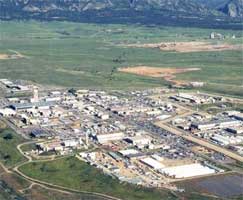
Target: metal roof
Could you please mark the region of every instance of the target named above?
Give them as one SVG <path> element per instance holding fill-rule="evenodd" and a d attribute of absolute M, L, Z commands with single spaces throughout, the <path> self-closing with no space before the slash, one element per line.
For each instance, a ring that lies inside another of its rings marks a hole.
<path fill-rule="evenodd" d="M 56 103 L 57 102 L 35 102 L 31 103 L 21 103 L 11 104 L 10 107 L 13 107 L 15 109 L 26 109 L 36 107 L 50 106 L 54 106 Z"/>

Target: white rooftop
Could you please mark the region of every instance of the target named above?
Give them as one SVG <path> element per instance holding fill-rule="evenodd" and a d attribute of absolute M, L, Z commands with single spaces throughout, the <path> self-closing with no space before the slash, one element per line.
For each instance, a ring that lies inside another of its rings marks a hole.
<path fill-rule="evenodd" d="M 196 164 L 191 164 L 179 166 L 173 167 L 164 168 L 160 170 L 161 172 L 166 174 L 170 176 L 174 176 L 176 178 L 184 178 L 198 176 L 212 174 L 214 174 L 216 171 L 213 169 L 198 163 L 194 163 Z"/>
<path fill-rule="evenodd" d="M 126 150 L 122 150 L 118 152 L 120 153 L 124 156 L 135 154 L 139 153 L 140 152 L 134 149 L 128 149 Z"/>
<path fill-rule="evenodd" d="M 164 165 L 161 163 L 152 158 L 148 157 L 147 158 L 141 159 L 141 163 L 142 162 L 153 168 L 157 170 L 160 169 L 164 168 Z"/>

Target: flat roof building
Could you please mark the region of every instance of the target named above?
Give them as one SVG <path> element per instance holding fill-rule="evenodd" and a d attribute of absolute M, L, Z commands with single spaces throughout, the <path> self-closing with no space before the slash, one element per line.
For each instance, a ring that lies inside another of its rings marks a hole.
<path fill-rule="evenodd" d="M 101 144 L 103 144 L 113 141 L 120 140 L 124 139 L 125 136 L 123 132 L 120 132 L 116 133 L 104 134 L 96 135 L 96 137 L 97 141 Z"/>
<path fill-rule="evenodd" d="M 146 157 L 148 158 L 141 159 L 140 161 L 145 164 L 154 169 L 157 170 L 161 169 L 165 167 L 163 164 L 156 160 L 150 157 Z"/>
<path fill-rule="evenodd" d="M 24 110 L 34 108 L 50 107 L 54 106 L 55 104 L 55 102 L 35 102 L 31 103 L 20 103 L 12 104 L 9 106 L 15 110 Z"/>
<path fill-rule="evenodd" d="M 178 178 L 185 178 L 197 176 L 207 175 L 216 173 L 215 169 L 213 169 L 198 163 L 194 163 L 194 164 L 183 165 L 179 166 L 164 168 L 160 170 L 160 172 L 167 175 L 171 177 Z"/>
<path fill-rule="evenodd" d="M 228 126 L 232 126 L 239 125 L 241 122 L 239 120 L 231 119 L 225 119 L 221 120 L 216 120 L 205 122 L 200 122 L 192 123 L 191 126 L 193 128 L 195 128 L 199 130 L 206 130 L 214 128 L 223 128 Z"/>
<path fill-rule="evenodd" d="M 243 113 L 239 113 L 237 114 L 232 115 L 237 119 L 243 121 Z"/>
<path fill-rule="evenodd" d="M 229 132 L 233 133 L 234 134 L 242 134 L 243 132 L 243 127 L 233 127 L 225 129 Z"/>

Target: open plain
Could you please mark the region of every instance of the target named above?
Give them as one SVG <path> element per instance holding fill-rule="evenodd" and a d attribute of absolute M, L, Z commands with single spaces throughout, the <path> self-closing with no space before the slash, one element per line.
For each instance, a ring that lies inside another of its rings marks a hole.
<path fill-rule="evenodd" d="M 178 68 L 182 69 L 195 68 L 200 68 L 201 70 L 177 74 L 172 80 L 181 82 L 200 81 L 206 83 L 201 90 L 219 93 L 226 93 L 230 95 L 243 95 L 242 90 L 243 77 L 242 58 L 242 50 L 239 45 L 242 43 L 242 33 L 238 30 L 218 30 L 195 28 L 165 27 L 165 26 L 150 27 L 145 25 L 130 25 L 86 24 L 66 22 L 38 22 L 34 21 L 24 22 L 19 22 L 11 21 L 9 22 L 0 22 L 0 56 L 5 59 L 0 59 L 0 78 L 4 78 L 28 80 L 36 83 L 56 86 L 90 88 L 115 89 L 123 89 L 127 90 L 159 87 L 165 85 L 170 85 L 176 83 L 161 78 L 121 72 L 120 68 L 127 66 L 150 66 L 158 68 L 158 70 L 165 70 L 162 68 Z M 11 55 L 16 53 L 8 51 L 11 50 L 21 53 L 26 59 L 6 59 Z M 218 32 L 224 36 L 224 39 L 210 39 L 210 35 L 213 31 Z M 141 48 L 139 46 L 145 44 L 154 44 L 160 48 Z M 161 51 L 162 44 L 170 44 L 167 51 Z M 169 47 L 174 43 L 179 44 L 174 47 Z M 131 46 L 136 43 L 136 47 Z"/>

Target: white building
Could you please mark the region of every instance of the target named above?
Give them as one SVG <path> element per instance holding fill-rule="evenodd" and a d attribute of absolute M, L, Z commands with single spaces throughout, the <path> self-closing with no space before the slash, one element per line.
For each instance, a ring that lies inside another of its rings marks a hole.
<path fill-rule="evenodd" d="M 4 117 L 16 115 L 16 111 L 12 110 L 14 109 L 7 108 L 3 108 L 5 109 L 0 109 L 0 115 L 4 116 Z"/>
<path fill-rule="evenodd" d="M 77 140 L 65 140 L 63 143 L 64 146 L 67 147 L 77 147 L 79 143 Z"/>
<path fill-rule="evenodd" d="M 140 153 L 140 152 L 134 149 L 126 149 L 128 150 L 123 150 L 119 151 L 120 154 L 124 156 L 133 155 Z"/>
<path fill-rule="evenodd" d="M 109 119 L 109 114 L 103 113 L 99 113 L 97 114 L 98 118 L 99 118 L 103 120 L 105 120 Z"/>
<path fill-rule="evenodd" d="M 38 89 L 39 88 L 34 86 L 33 89 L 33 99 L 32 97 L 31 102 L 39 102 L 39 94 L 37 93 L 39 93 Z"/>
<path fill-rule="evenodd" d="M 140 160 L 140 161 L 145 164 L 154 169 L 157 170 L 161 169 L 165 167 L 163 164 L 156 160 L 152 158 L 148 157 L 146 158 Z"/>
<path fill-rule="evenodd" d="M 103 144 L 113 141 L 120 140 L 124 139 L 124 135 L 125 136 L 123 132 L 119 132 L 117 133 L 106 134 L 96 135 L 96 137 L 97 141 L 101 144 Z"/>
<path fill-rule="evenodd" d="M 137 135 L 137 136 L 126 138 L 126 142 L 127 140 L 128 142 L 133 144 L 135 146 L 143 146 L 148 145 L 150 144 L 152 139 L 151 138 L 151 137 L 143 135 Z"/>
<path fill-rule="evenodd" d="M 195 164 L 191 164 L 179 166 L 165 168 L 161 169 L 160 172 L 167 175 L 171 177 L 178 178 L 185 178 L 197 176 L 207 175 L 216 173 L 215 169 L 213 169 L 198 163 L 193 163 Z"/>

